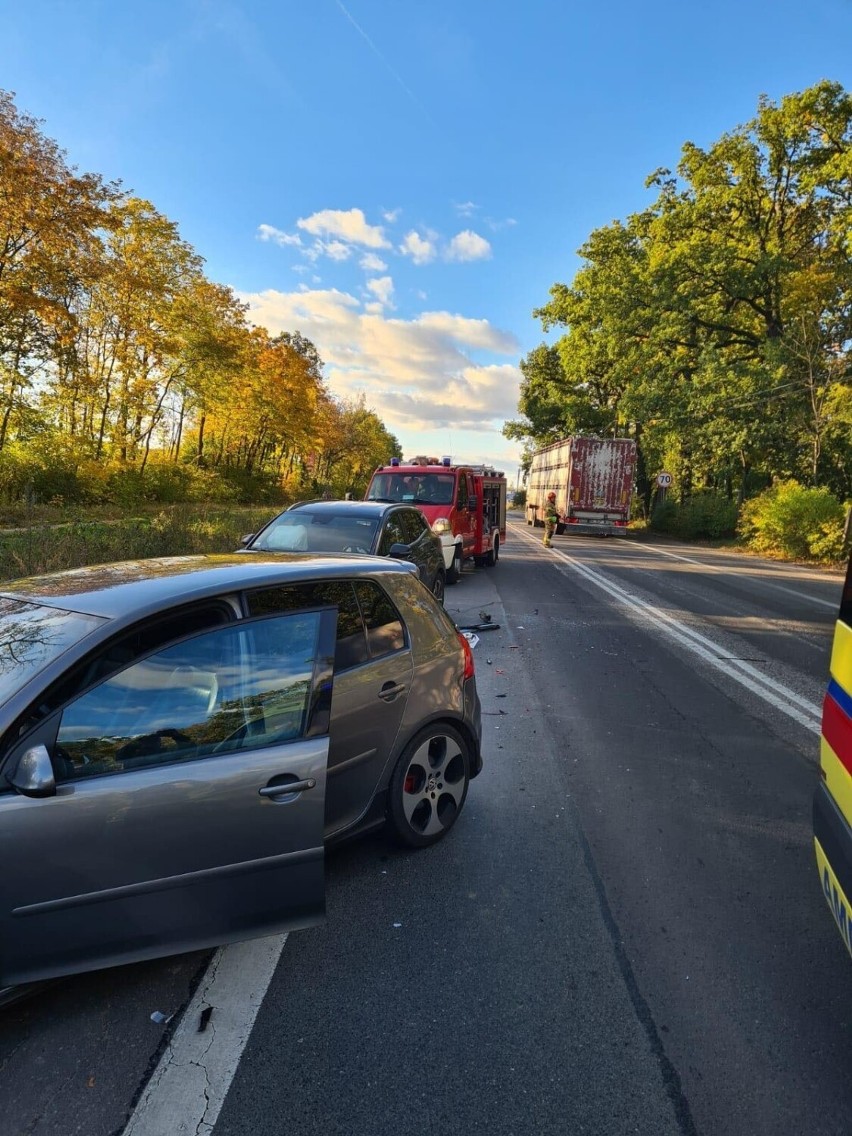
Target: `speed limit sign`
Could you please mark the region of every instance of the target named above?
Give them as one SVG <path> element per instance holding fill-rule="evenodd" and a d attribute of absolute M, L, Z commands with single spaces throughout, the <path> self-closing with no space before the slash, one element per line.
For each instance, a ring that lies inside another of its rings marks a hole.
<path fill-rule="evenodd" d="M 671 486 L 673 481 L 673 476 L 667 472 L 662 472 L 657 475 L 656 482 L 660 488 L 667 488 Z"/>

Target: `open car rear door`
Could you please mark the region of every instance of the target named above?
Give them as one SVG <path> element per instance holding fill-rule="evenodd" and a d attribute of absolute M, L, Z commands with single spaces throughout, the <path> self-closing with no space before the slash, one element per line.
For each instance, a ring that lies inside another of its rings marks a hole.
<path fill-rule="evenodd" d="M 14 746 L 2 764 L 0 801 L 0 987 L 197 949 L 309 925 L 324 916 L 324 825 L 326 772 L 337 611 L 326 608 L 237 621 L 179 641 L 138 660 L 71 699 Z"/>

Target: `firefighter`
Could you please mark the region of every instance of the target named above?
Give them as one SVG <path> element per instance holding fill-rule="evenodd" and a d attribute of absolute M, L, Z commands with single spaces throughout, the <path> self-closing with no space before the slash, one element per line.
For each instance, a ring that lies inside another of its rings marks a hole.
<path fill-rule="evenodd" d="M 544 511 L 544 534 L 543 543 L 545 547 L 551 547 L 552 543 L 552 537 L 555 531 L 559 519 L 559 515 L 556 506 L 556 493 L 552 491 L 547 494 L 547 500 Z"/>

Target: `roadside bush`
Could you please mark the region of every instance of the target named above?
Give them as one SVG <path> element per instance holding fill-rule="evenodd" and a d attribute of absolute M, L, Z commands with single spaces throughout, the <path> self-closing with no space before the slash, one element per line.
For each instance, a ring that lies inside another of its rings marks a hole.
<path fill-rule="evenodd" d="M 652 510 L 649 523 L 649 527 L 654 531 L 674 535 L 676 531 L 676 523 L 678 508 L 675 502 L 668 498 L 658 501 Z"/>
<path fill-rule="evenodd" d="M 710 492 L 696 494 L 685 503 L 679 505 L 668 498 L 657 505 L 651 516 L 650 527 L 655 531 L 668 533 L 685 540 L 698 539 L 717 539 L 735 534 L 737 522 L 737 504 L 724 496 Z"/>
<path fill-rule="evenodd" d="M 252 474 L 227 468 L 207 469 L 190 464 L 176 463 L 155 452 L 151 456 L 144 470 L 137 464 L 95 459 L 89 448 L 62 444 L 62 440 L 46 437 L 39 448 L 12 443 L 0 450 L 0 503 L 15 511 L 60 503 L 65 506 L 115 506 L 124 511 L 134 511 L 145 505 L 173 505 L 184 502 L 230 505 L 279 504 L 285 500 L 280 481 L 274 474 Z"/>
<path fill-rule="evenodd" d="M 736 531 L 738 512 L 736 502 L 724 496 L 708 492 L 696 494 L 680 508 L 680 535 L 687 539 L 704 537 L 712 540 L 734 535 Z"/>
<path fill-rule="evenodd" d="M 639 493 L 633 493 L 631 500 L 630 515 L 631 523 L 646 522 L 649 520 L 646 509 L 645 497 Z"/>
<path fill-rule="evenodd" d="M 845 546 L 844 537 L 844 522 L 836 519 L 820 525 L 820 530 L 810 541 L 811 554 L 821 560 L 840 561 L 848 550 Z"/>
<path fill-rule="evenodd" d="M 740 519 L 740 532 L 748 545 L 756 551 L 780 554 L 797 558 L 839 559 L 842 551 L 844 516 L 843 505 L 825 488 L 807 488 L 793 480 L 778 483 L 757 497 L 744 504 Z"/>
<path fill-rule="evenodd" d="M 0 496 L 4 502 L 26 501 L 31 503 L 44 502 L 59 497 L 66 501 L 74 502 L 82 499 L 83 493 L 78 472 L 78 462 L 69 454 L 52 452 L 48 449 L 39 454 L 25 450 L 17 444 L 8 444 L 0 453 Z"/>
<path fill-rule="evenodd" d="M 527 494 L 527 489 L 518 489 L 513 493 L 512 500 L 512 506 L 518 508 L 523 508 L 526 506 Z"/>

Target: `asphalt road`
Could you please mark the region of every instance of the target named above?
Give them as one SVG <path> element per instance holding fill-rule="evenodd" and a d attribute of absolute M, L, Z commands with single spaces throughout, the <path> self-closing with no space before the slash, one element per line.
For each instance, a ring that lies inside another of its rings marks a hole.
<path fill-rule="evenodd" d="M 560 537 L 552 553 L 540 547 L 541 531 L 514 525 L 497 569 L 469 572 L 447 594 L 447 608 L 462 623 L 487 608 L 501 627 L 483 635 L 475 653 L 484 709 L 486 767 L 452 836 L 440 846 L 415 855 L 391 851 L 379 836 L 339 850 L 328 861 L 328 919 L 322 927 L 289 936 L 214 1129 L 216 1135 L 485 1133 L 690 1134 L 849 1133 L 852 1129 L 852 966 L 822 898 L 813 862 L 809 812 L 816 771 L 814 712 L 821 700 L 840 579 L 835 575 L 685 546 Z M 0 1136 L 104 1136 L 119 1131 L 172 1029 L 149 1020 L 152 1010 L 180 1013 L 207 961 L 203 955 L 68 980 L 0 1017 Z"/>

